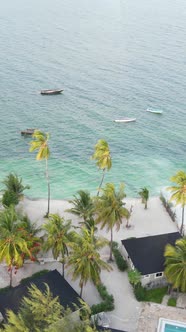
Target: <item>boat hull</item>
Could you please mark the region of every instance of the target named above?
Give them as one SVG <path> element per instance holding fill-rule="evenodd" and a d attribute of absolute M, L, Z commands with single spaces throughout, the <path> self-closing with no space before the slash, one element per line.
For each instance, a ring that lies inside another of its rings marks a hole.
<path fill-rule="evenodd" d="M 136 118 L 129 118 L 127 119 L 118 119 L 114 120 L 114 122 L 125 123 L 131 122 L 135 122 L 136 120 Z"/>
<path fill-rule="evenodd" d="M 40 93 L 42 95 L 54 95 L 59 94 L 63 92 L 62 88 L 61 90 L 41 90 Z"/>
<path fill-rule="evenodd" d="M 160 110 L 157 110 L 147 109 L 146 112 L 149 112 L 155 114 L 161 114 L 164 113 Z"/>

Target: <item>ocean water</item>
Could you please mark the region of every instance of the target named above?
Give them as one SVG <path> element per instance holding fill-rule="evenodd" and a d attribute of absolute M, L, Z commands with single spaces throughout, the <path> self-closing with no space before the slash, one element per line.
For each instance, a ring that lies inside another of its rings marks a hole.
<path fill-rule="evenodd" d="M 171 0 L 84 0 L 34 0 L 30 1 L 18 0 L 0 0 L 0 117 L 1 121 L 0 140 L 0 182 L 11 170 L 22 177 L 25 183 L 31 185 L 31 189 L 26 194 L 31 197 L 47 197 L 47 190 L 45 178 L 45 162 L 36 162 L 34 153 L 29 153 L 29 138 L 21 138 L 20 131 L 27 128 L 39 128 L 51 134 L 50 144 L 51 154 L 49 165 L 52 198 L 70 198 L 80 189 L 86 189 L 95 194 L 101 177 L 101 173 L 90 158 L 93 152 L 93 148 L 98 139 L 103 138 L 109 142 L 113 160 L 113 168 L 106 174 L 105 182 L 125 183 L 128 196 L 136 196 L 141 186 L 148 186 L 152 195 L 158 194 L 161 189 L 169 183 L 170 176 L 180 169 L 186 170 L 186 94 L 186 0 L 175 1 Z M 64 88 L 64 95 L 50 96 L 40 96 L 39 91 L 46 88 Z M 136 123 L 113 123 L 114 118 L 137 117 Z M 163 109 L 163 115 L 150 114 L 144 111 L 148 107 Z"/>

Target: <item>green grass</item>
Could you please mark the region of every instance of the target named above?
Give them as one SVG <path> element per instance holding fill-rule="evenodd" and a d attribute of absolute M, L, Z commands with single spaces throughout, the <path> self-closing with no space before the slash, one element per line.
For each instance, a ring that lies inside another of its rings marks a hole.
<path fill-rule="evenodd" d="M 169 298 L 167 305 L 169 306 L 176 307 L 177 299 L 175 298 Z"/>
<path fill-rule="evenodd" d="M 167 287 L 161 287 L 163 288 L 158 288 L 150 290 L 146 290 L 145 295 L 144 301 L 159 303 L 161 303 L 163 299 L 164 295 L 168 294 L 167 293 Z"/>

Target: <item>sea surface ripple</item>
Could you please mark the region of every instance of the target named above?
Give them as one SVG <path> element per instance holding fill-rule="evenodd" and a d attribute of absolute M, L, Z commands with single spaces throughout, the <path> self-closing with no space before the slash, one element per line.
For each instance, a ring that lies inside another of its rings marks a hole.
<path fill-rule="evenodd" d="M 34 0 L 30 1 L 16 0 L 8 0 L 0 2 L 0 25 L 1 29 L 0 48 L 0 105 L 1 119 L 0 142 L 0 181 L 11 171 L 15 172 L 23 178 L 24 182 L 30 184 L 32 188 L 26 193 L 32 197 L 48 197 L 45 178 L 45 163 L 35 161 L 35 155 L 28 152 L 30 139 L 22 138 L 19 131 L 28 128 L 39 128 L 51 134 L 50 146 L 51 154 L 49 165 L 52 198 L 70 198 L 80 189 L 86 189 L 95 194 L 101 175 L 90 157 L 97 139 L 104 138 L 109 142 L 113 160 L 113 166 L 106 176 L 105 182 L 125 183 L 127 195 L 136 196 L 141 187 L 148 186 L 152 195 L 158 194 L 161 188 L 169 183 L 170 176 L 180 169 L 186 169 L 186 100 L 185 96 L 186 86 L 186 2 L 182 0 L 177 1 L 159 0 L 143 0 L 139 1 L 129 0 L 62 0 Z M 48 96 L 40 96 L 39 91 L 46 88 L 64 88 L 64 95 Z M 137 121 L 133 123 L 114 123 L 113 119 L 119 119 L 125 117 L 136 117 Z M 145 112 L 146 108 L 158 108 L 164 111 L 162 115 L 156 115 Z"/>

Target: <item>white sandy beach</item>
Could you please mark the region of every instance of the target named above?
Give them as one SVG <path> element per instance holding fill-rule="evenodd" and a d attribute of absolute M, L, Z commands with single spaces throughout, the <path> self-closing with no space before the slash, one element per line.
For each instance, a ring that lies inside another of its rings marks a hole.
<path fill-rule="evenodd" d="M 167 233 L 178 231 L 177 225 L 171 220 L 160 200 L 158 196 L 150 198 L 147 211 L 144 208 L 140 199 L 125 199 L 126 205 L 129 209 L 132 204 L 133 206 L 133 211 L 130 222 L 131 227 L 126 229 L 126 221 L 124 220 L 119 232 L 114 231 L 114 241 L 120 242 L 123 239 L 131 237 L 141 237 L 151 235 Z M 115 311 L 108 313 L 111 322 L 110 327 L 121 329 L 131 332 L 136 331 L 138 318 L 140 313 L 141 304 L 134 298 L 132 290 L 129 284 L 126 272 L 119 272 L 114 262 L 112 264 L 114 270 L 110 273 L 103 271 L 101 276 L 104 283 L 107 287 L 109 292 L 114 295 L 115 303 Z M 19 208 L 22 212 L 27 214 L 31 221 L 36 222 L 39 227 L 46 221 L 43 217 L 47 209 L 47 200 L 43 199 L 35 200 L 31 200 L 26 198 L 19 204 Z M 45 254 L 46 263 L 44 264 L 33 263 L 24 265 L 14 277 L 14 285 L 18 284 L 21 278 L 31 275 L 37 271 L 44 269 L 53 269 L 57 268 L 61 274 L 61 264 L 53 261 L 51 254 Z M 52 200 L 50 211 L 52 213 L 58 213 L 67 219 L 71 219 L 74 226 L 78 226 L 79 219 L 74 215 L 73 215 L 64 211 L 72 206 L 67 201 L 57 200 Z M 89 305 L 100 302 L 100 298 L 95 287 L 90 282 L 84 287 L 83 298 Z M 1 265 L 0 287 L 5 287 L 8 283 L 8 275 L 6 266 Z M 79 294 L 79 288 L 78 281 L 72 281 L 71 276 L 66 274 L 66 279 Z M 107 247 L 101 252 L 102 258 L 107 259 L 109 255 L 109 248 Z M 110 234 L 105 229 L 97 231 L 99 234 L 110 239 Z"/>

